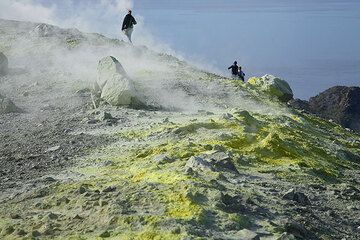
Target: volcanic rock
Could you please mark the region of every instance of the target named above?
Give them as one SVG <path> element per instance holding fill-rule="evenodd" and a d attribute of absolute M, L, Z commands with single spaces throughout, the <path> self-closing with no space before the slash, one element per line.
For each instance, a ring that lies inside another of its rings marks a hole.
<path fill-rule="evenodd" d="M 95 89 L 100 89 L 101 93 L 101 98 L 110 104 L 114 106 L 130 105 L 135 97 L 135 89 L 132 80 L 128 76 L 119 61 L 115 57 L 109 56 L 100 60 L 98 66 L 98 78 L 97 83 Z"/>
<path fill-rule="evenodd" d="M 192 170 L 199 169 L 204 170 L 208 170 L 212 171 L 213 169 L 210 163 L 203 159 L 204 158 L 192 156 L 187 162 L 185 167 L 188 169 L 189 168 L 194 169 Z"/>
<path fill-rule="evenodd" d="M 291 189 L 283 195 L 283 199 L 291 200 L 297 202 L 302 205 L 309 205 L 310 203 L 309 199 L 308 198 L 304 193 L 293 190 L 295 189 Z"/>
<path fill-rule="evenodd" d="M 271 75 L 266 75 L 260 78 L 253 77 L 248 80 L 248 84 L 271 96 L 278 98 L 279 100 L 283 102 L 287 102 L 292 99 L 293 99 L 293 93 L 291 88 L 287 82 L 286 81 Z"/>
<path fill-rule="evenodd" d="M 309 105 L 311 112 L 316 114 L 326 119 L 331 119 L 344 127 L 360 132 L 360 87 L 351 87 L 337 86 L 329 89 L 325 91 L 314 97 L 310 98 Z"/>

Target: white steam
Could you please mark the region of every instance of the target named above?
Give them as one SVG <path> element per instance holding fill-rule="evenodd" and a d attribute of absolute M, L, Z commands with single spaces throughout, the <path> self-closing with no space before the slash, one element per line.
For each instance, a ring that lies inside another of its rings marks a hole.
<path fill-rule="evenodd" d="M 145 45 L 150 48 L 159 52 L 164 52 L 175 55 L 175 52 L 167 45 L 152 35 L 144 23 L 144 19 L 136 10 L 136 6 L 132 0 L 110 0 L 88 1 L 69 0 L 57 1 L 31 0 L 0 0 L 0 18 L 7 19 L 51 24 L 65 28 L 76 28 L 84 32 L 96 32 L 112 38 L 127 40 L 121 30 L 122 21 L 127 11 L 131 9 L 138 23 L 134 32 L 133 40 L 136 45 Z M 45 6 L 44 2 L 48 2 Z"/>
<path fill-rule="evenodd" d="M 14 20 L 25 21 L 38 22 L 42 22 L 52 24 L 57 24 L 55 13 L 55 6 L 46 7 L 31 0 L 0 0 L 0 18 Z"/>
<path fill-rule="evenodd" d="M 129 10 L 132 10 L 134 6 L 132 1 L 130 0 L 102 0 L 100 1 L 103 6 L 109 8 L 109 11 L 114 11 L 117 13 L 122 13 Z"/>
<path fill-rule="evenodd" d="M 233 89 L 228 88 L 217 81 L 210 82 L 206 80 L 208 74 L 193 69 L 189 66 L 173 58 L 156 54 L 151 51 L 145 50 L 140 47 L 133 47 L 127 44 L 115 45 L 109 40 L 96 35 L 78 33 L 73 31 L 63 31 L 58 28 L 54 28 L 54 35 L 50 37 L 40 37 L 25 33 L 35 28 L 36 24 L 29 28 L 25 23 L 26 30 L 17 25 L 12 27 L 26 35 L 13 44 L 8 52 L 10 60 L 17 68 L 26 68 L 28 75 L 24 81 L 42 81 L 51 87 L 58 88 L 63 97 L 74 92 L 72 88 L 86 87 L 96 80 L 97 74 L 97 64 L 99 59 L 110 55 L 116 57 L 121 63 L 130 76 L 134 79 L 140 91 L 146 98 L 148 102 L 168 108 L 189 111 L 196 111 L 200 109 L 215 111 L 229 107 L 239 107 L 251 111 L 268 112 L 269 110 L 245 97 Z M 0 18 L 49 23 L 64 27 L 77 28 L 89 32 L 116 32 L 119 37 L 122 20 L 128 9 L 136 8 L 131 0 L 102 0 L 95 3 L 86 1 L 79 1 L 69 0 L 61 1 L 62 5 L 56 4 L 46 6 L 35 0 L 0 0 Z M 144 27 L 144 19 L 134 11 L 138 23 L 134 34 L 135 46 L 144 45 L 151 49 L 176 55 L 169 47 L 154 38 Z M 68 38 L 80 43 L 70 50 L 67 44 Z M 59 15 L 59 7 L 70 10 L 67 16 Z M 81 4 L 81 11 L 71 12 L 71 9 L 80 8 L 75 4 Z M 104 16 L 111 21 L 105 20 Z"/>

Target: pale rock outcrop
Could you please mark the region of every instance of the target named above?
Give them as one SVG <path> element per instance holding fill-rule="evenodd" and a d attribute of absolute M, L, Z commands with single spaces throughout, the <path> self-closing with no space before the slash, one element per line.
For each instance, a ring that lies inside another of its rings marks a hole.
<path fill-rule="evenodd" d="M 6 75 L 8 72 L 8 60 L 6 56 L 1 52 L 0 53 L 0 76 L 2 75 Z"/>
<path fill-rule="evenodd" d="M 66 29 L 62 29 L 56 26 L 51 25 L 43 23 L 36 25 L 34 29 L 30 31 L 30 35 L 34 37 L 42 38 L 51 37 L 56 37 L 59 39 L 63 39 L 71 42 L 72 41 L 78 41 L 84 38 L 82 33 L 77 29 L 76 28 Z"/>
<path fill-rule="evenodd" d="M 114 106 L 130 105 L 133 99 L 136 99 L 136 94 L 133 82 L 128 76 L 120 63 L 115 57 L 109 56 L 100 60 L 98 66 L 98 78 L 97 82 L 94 87 L 96 91 L 100 92 L 101 99 Z"/>
<path fill-rule="evenodd" d="M 59 28 L 48 24 L 43 23 L 38 25 L 31 31 L 32 36 L 33 35 L 39 37 L 50 37 L 56 35 L 56 32 L 59 31 Z"/>
<path fill-rule="evenodd" d="M 293 99 L 293 92 L 291 88 L 287 82 L 286 81 L 271 75 L 266 75 L 260 78 L 255 77 L 251 78 L 248 80 L 248 84 L 271 96 L 278 98 L 279 100 L 283 102 L 287 102 L 292 99 Z"/>

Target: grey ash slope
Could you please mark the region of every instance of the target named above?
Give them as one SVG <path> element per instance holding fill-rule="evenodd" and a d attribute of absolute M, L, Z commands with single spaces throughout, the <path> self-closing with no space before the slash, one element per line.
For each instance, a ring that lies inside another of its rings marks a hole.
<path fill-rule="evenodd" d="M 0 78 L 0 93 L 12 101 L 25 112 L 0 115 L 0 189 L 0 238 L 7 239 L 93 239 L 101 238 L 128 239 L 359 239 L 360 159 L 360 137 L 333 123 L 294 110 L 246 85 L 199 70 L 176 58 L 95 34 L 85 34 L 73 29 L 62 29 L 49 25 L 0 20 L 0 49 L 9 59 L 9 74 Z M 105 56 L 113 56 L 120 61 L 147 104 L 167 110 L 150 111 L 108 106 L 92 109 L 89 88 L 97 78 L 97 62 Z"/>

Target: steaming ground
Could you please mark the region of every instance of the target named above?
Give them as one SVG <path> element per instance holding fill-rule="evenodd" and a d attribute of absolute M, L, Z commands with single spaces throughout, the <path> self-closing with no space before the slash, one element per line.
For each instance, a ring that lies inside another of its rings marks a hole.
<path fill-rule="evenodd" d="M 24 113 L 0 115 L 0 188 L 1 194 L 0 217 L 0 237 L 10 239 L 26 237 L 48 239 L 113 237 L 117 239 L 194 239 L 198 237 L 213 239 L 305 239 L 358 239 L 360 219 L 357 203 L 360 198 L 359 181 L 360 138 L 334 124 L 292 110 L 281 104 L 238 82 L 200 70 L 172 56 L 155 52 L 144 46 L 134 46 L 96 34 L 86 34 L 73 29 L 62 29 L 48 25 L 0 20 L 0 51 L 9 56 L 10 74 L 0 78 L 0 93 L 10 98 Z M 97 78 L 97 66 L 99 59 L 111 55 L 118 59 L 134 82 L 141 98 L 152 110 L 138 110 L 105 106 L 93 110 L 90 94 L 91 85 Z M 198 159 L 209 157 L 226 161 L 218 165 L 210 166 Z M 106 118 L 104 112 L 110 113 L 113 118 Z M 190 163 L 195 170 L 189 170 Z"/>
<path fill-rule="evenodd" d="M 110 131 L 106 126 L 97 126 L 95 131 L 87 122 L 93 118 L 89 89 L 97 78 L 97 61 L 105 56 L 111 55 L 117 58 L 134 81 L 143 99 L 147 104 L 164 110 L 157 113 L 154 120 L 140 122 L 137 112 L 127 116 L 125 122 L 129 128 L 152 122 L 159 122 L 175 114 L 188 113 L 187 118 L 195 117 L 198 112 L 211 112 L 220 114 L 229 108 L 237 107 L 255 112 L 265 112 L 269 113 L 269 109 L 248 97 L 249 93 L 242 91 L 221 81 L 222 77 L 200 71 L 171 56 L 154 52 L 143 46 L 133 47 L 124 42 L 108 39 L 98 34 L 84 34 L 75 29 L 64 30 L 54 26 L 12 21 L 0 20 L 0 49 L 9 57 L 10 67 L 10 75 L 1 78 L 1 93 L 13 100 L 25 113 L 5 115 L 1 119 L 2 130 L 1 137 L 7 141 L 1 141 L 1 151 L 2 179 L 0 188 L 5 191 L 16 188 L 22 189 L 25 182 L 54 172 L 74 164 L 73 159 L 86 153 L 88 149 L 108 144 L 111 140 L 101 134 L 103 130 Z M 121 109 L 113 113 L 114 117 L 123 119 L 123 113 L 132 111 Z M 87 134 L 88 130 L 99 133 L 95 136 Z M 61 147 L 56 151 L 48 151 L 54 147 Z"/>

